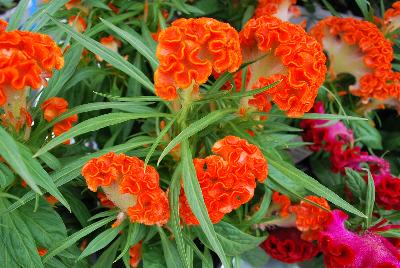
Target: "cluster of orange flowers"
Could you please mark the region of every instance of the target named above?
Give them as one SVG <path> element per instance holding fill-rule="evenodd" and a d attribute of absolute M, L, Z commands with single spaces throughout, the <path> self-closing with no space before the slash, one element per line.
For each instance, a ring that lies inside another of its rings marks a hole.
<path fill-rule="evenodd" d="M 221 221 L 225 214 L 229 213 L 233 210 L 252 199 L 256 185 L 256 178 L 259 182 L 263 182 L 266 178 L 268 173 L 267 162 L 262 153 L 257 146 L 250 144 L 245 140 L 234 136 L 228 136 L 214 143 L 212 151 L 215 155 L 208 156 L 204 159 L 194 159 L 194 163 L 198 180 L 201 188 L 203 196 L 211 221 L 214 223 Z M 194 225 L 200 224 L 190 208 L 183 189 L 180 196 L 180 216 L 184 223 Z"/>
<path fill-rule="evenodd" d="M 185 90 L 190 89 L 196 92 L 199 85 L 205 83 L 212 72 L 218 73 L 222 73 L 226 71 L 233 72 L 238 69 L 242 61 L 238 35 L 237 31 L 228 24 L 209 18 L 201 18 L 199 19 L 179 19 L 173 22 L 171 26 L 159 33 L 158 40 L 158 44 L 156 54 L 160 62 L 160 64 L 154 75 L 155 86 L 156 94 L 162 98 L 168 100 L 173 100 L 177 98 L 177 89 L 181 89 Z"/>
<path fill-rule="evenodd" d="M 43 114 L 44 118 L 47 122 L 51 122 L 53 120 L 57 117 L 68 111 L 68 103 L 65 99 L 58 97 L 52 97 L 42 103 L 41 107 Z M 53 125 L 53 132 L 56 137 L 67 131 L 71 128 L 74 123 L 78 121 L 78 116 L 75 114 Z M 69 144 L 69 140 L 64 143 Z"/>
<path fill-rule="evenodd" d="M 279 210 L 279 214 L 282 218 L 286 218 L 292 220 L 294 216 L 295 221 L 295 225 L 298 230 L 302 232 L 301 237 L 303 240 L 310 241 L 317 240 L 319 233 L 323 228 L 326 223 L 330 217 L 330 207 L 328 203 L 324 198 L 315 196 L 308 196 L 304 198 L 310 202 L 302 200 L 299 204 L 291 205 L 291 201 L 288 197 L 277 192 L 274 192 L 272 196 L 272 200 L 275 206 L 278 206 Z M 325 208 L 327 210 L 323 210 L 321 207 Z M 309 202 L 315 203 L 313 205 Z M 315 205 L 315 204 L 321 206 L 319 207 Z"/>
<path fill-rule="evenodd" d="M 118 155 L 112 152 L 104 155 L 98 158 L 91 159 L 82 169 L 82 174 L 86 181 L 90 190 L 96 192 L 98 187 L 101 187 L 108 199 L 123 212 L 129 216 L 132 222 L 137 222 L 149 225 L 157 224 L 162 225 L 168 221 L 169 217 L 169 205 L 167 195 L 159 186 L 159 175 L 154 167 L 148 166 L 144 170 L 144 162 L 136 157 L 130 157 L 123 154 Z"/>
<path fill-rule="evenodd" d="M 360 97 L 363 103 L 367 103 L 373 100 L 397 107 L 396 101 L 400 98 L 400 82 L 399 84 L 400 73 L 393 72 L 391 63 L 393 59 L 393 52 L 392 43 L 388 40 L 377 26 L 369 22 L 353 18 L 347 18 L 329 17 L 318 22 L 311 30 L 311 34 L 322 44 L 328 55 L 330 61 L 329 72 L 333 80 L 338 74 L 347 73 L 353 75 L 356 79 L 355 84 L 350 86 L 350 92 L 354 95 Z M 394 4 L 394 8 L 388 10 L 385 14 L 385 27 L 389 27 L 390 24 L 399 20 L 400 16 L 395 14 L 400 2 Z"/>

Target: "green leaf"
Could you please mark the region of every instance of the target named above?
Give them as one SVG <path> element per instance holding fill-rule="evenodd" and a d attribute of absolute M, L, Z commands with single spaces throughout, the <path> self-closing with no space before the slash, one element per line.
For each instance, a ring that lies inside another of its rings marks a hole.
<path fill-rule="evenodd" d="M 156 58 L 154 54 L 142 40 L 139 34 L 138 34 L 132 30 L 135 34 L 132 34 L 118 27 L 106 20 L 102 19 L 100 20 L 108 27 L 112 30 L 116 32 L 122 39 L 126 41 L 142 55 L 149 61 L 151 65 L 155 68 L 159 65 L 158 59 Z"/>
<path fill-rule="evenodd" d="M 225 118 L 229 114 L 235 111 L 235 109 L 227 109 L 223 110 L 218 110 L 210 113 L 204 117 L 192 123 L 174 138 L 166 147 L 161 154 L 158 160 L 157 166 L 162 160 L 173 148 L 184 140 L 189 138 L 194 135 L 208 126 L 221 120 Z"/>
<path fill-rule="evenodd" d="M 301 199 L 303 197 L 308 193 L 306 189 L 300 184 L 288 177 L 288 176 L 271 165 L 269 168 L 268 176 L 269 178 L 266 182 L 266 184 L 276 191 L 280 192 L 280 193 Z"/>
<path fill-rule="evenodd" d="M 39 162 L 35 159 L 34 159 L 32 154 L 29 149 L 24 146 L 20 143 L 19 150 L 23 160 L 30 173 L 34 178 L 35 183 L 36 183 L 42 187 L 48 192 L 56 198 L 69 210 L 71 210 L 68 203 L 61 193 L 57 188 L 57 187 L 50 176 L 43 168 Z"/>
<path fill-rule="evenodd" d="M 78 258 L 78 260 L 80 260 L 90 255 L 95 252 L 99 251 L 105 247 L 113 241 L 118 235 L 122 228 L 122 224 L 121 224 L 117 227 L 113 228 L 109 228 L 104 231 L 97 236 L 90 242 L 86 248 Z"/>
<path fill-rule="evenodd" d="M 367 189 L 365 181 L 357 172 L 349 168 L 346 168 L 345 170 L 347 178 L 346 182 L 353 195 L 360 200 L 366 196 Z"/>
<path fill-rule="evenodd" d="M 155 246 L 153 246 L 143 243 L 142 248 L 142 253 L 143 267 L 148 268 L 165 268 L 166 266 L 165 259 L 161 248 L 159 245 Z"/>
<path fill-rule="evenodd" d="M 270 259 L 269 255 L 264 250 L 259 247 L 257 247 L 244 253 L 240 256 L 241 258 L 253 268 L 260 268 L 267 267 L 266 265 Z"/>
<path fill-rule="evenodd" d="M 144 225 L 137 223 L 131 223 L 129 225 L 127 238 L 124 247 L 121 251 L 120 255 L 114 260 L 114 263 L 124 256 L 129 250 L 130 248 L 131 247 L 138 243 L 143 239 L 146 234 L 147 229 Z"/>
<path fill-rule="evenodd" d="M 181 261 L 177 250 L 170 240 L 167 238 L 162 228 L 158 226 L 157 227 L 158 231 L 160 235 L 161 239 L 162 246 L 166 262 L 168 268 L 175 268 L 184 267 Z"/>
<path fill-rule="evenodd" d="M 317 181 L 296 168 L 286 163 L 276 159 L 273 157 L 267 156 L 268 163 L 279 171 L 286 175 L 287 177 L 303 187 L 319 196 L 323 197 L 330 202 L 343 209 L 347 211 L 363 218 L 366 218 L 366 215 L 361 212 L 346 201 L 341 198 L 335 193 L 326 187 L 321 184 Z"/>
<path fill-rule="evenodd" d="M 39 157 L 49 168 L 50 168 L 53 170 L 57 170 L 61 168 L 62 166 L 61 162 L 58 160 L 59 159 L 50 153 L 48 152 L 43 154 Z"/>
<path fill-rule="evenodd" d="M 389 237 L 400 238 L 400 229 L 392 229 L 382 232 L 380 232 L 378 233 L 384 237 Z"/>
<path fill-rule="evenodd" d="M 355 1 L 359 7 L 363 15 L 366 20 L 370 20 L 370 13 L 369 11 L 370 5 L 369 1 L 365 0 L 355 0 Z"/>
<path fill-rule="evenodd" d="M 58 245 L 54 248 L 50 249 L 43 259 L 43 263 L 45 263 L 50 259 L 57 255 L 77 242 L 77 241 L 91 233 L 114 220 L 115 220 L 116 216 L 112 216 L 101 220 L 86 227 L 73 234 L 64 240 Z"/>
<path fill-rule="evenodd" d="M 113 261 L 114 260 L 117 253 L 118 248 L 122 239 L 119 238 L 111 244 L 111 246 L 106 249 L 99 258 L 93 267 L 94 268 L 99 268 L 112 267 Z"/>
<path fill-rule="evenodd" d="M 10 31 L 18 29 L 27 10 L 28 5 L 30 1 L 28 0 L 21 0 L 18 5 L 13 12 L 13 13 L 8 24 L 7 31 Z"/>
<path fill-rule="evenodd" d="M 10 170 L 8 166 L 3 163 L 0 163 L 0 189 L 3 189 L 7 187 L 15 180 L 15 176 L 13 172 Z"/>
<path fill-rule="evenodd" d="M 163 117 L 168 116 L 168 114 L 158 113 L 137 114 L 121 113 L 110 113 L 91 118 L 83 122 L 78 124 L 73 127 L 68 131 L 57 137 L 53 139 L 40 149 L 37 152 L 34 156 L 34 158 L 52 149 L 65 141 L 77 136 L 109 126 L 117 124 L 131 120 L 147 118 L 156 117 Z"/>
<path fill-rule="evenodd" d="M 367 216 L 366 223 L 366 228 L 368 229 L 371 225 L 373 214 L 372 216 L 375 202 L 375 187 L 373 178 L 370 171 L 368 170 L 367 169 L 368 177 L 368 182 L 367 187 L 366 200 L 365 215 Z"/>
<path fill-rule="evenodd" d="M 329 114 L 310 113 L 306 113 L 300 118 L 303 119 L 316 119 L 335 120 L 354 120 L 367 121 L 368 119 L 366 118 L 350 116 L 345 115 Z"/>
<path fill-rule="evenodd" d="M 34 202 L 30 202 L 30 203 L 18 209 L 19 213 L 20 211 L 21 218 L 25 223 L 33 237 L 37 245 L 43 248 L 47 249 L 52 247 L 56 243 L 63 240 L 67 237 L 67 231 L 62 219 L 59 215 L 45 200 L 41 199 L 39 202 L 39 206 L 34 212 L 35 206 Z"/>
<path fill-rule="evenodd" d="M 71 208 L 71 210 L 74 215 L 82 226 L 85 227 L 89 224 L 89 219 L 91 215 L 88 209 L 84 203 L 80 200 L 80 191 L 76 191 L 72 192 L 65 189 L 66 190 L 63 190 L 64 195 L 68 202 Z"/>
<path fill-rule="evenodd" d="M 17 145 L 12 137 L 0 126 L 0 154 L 10 166 L 18 175 L 22 177 L 23 180 L 37 193 L 42 194 L 34 179 L 34 176 L 30 172 L 23 159 Z"/>
<path fill-rule="evenodd" d="M 355 136 L 357 140 L 361 142 L 371 149 L 382 149 L 382 138 L 378 130 L 371 125 L 368 121 L 351 121 L 350 124 L 351 129 L 354 131 Z"/>
<path fill-rule="evenodd" d="M 38 11 L 33 14 L 23 25 L 22 29 L 25 30 L 30 30 L 31 32 L 35 32 L 39 31 L 42 27 L 46 25 L 49 19 L 45 14 L 49 14 L 51 15 L 55 14 L 58 10 L 64 6 L 64 4 L 68 2 L 70 0 L 52 0 L 51 2 L 47 3 Z"/>
<path fill-rule="evenodd" d="M 222 221 L 215 225 L 214 224 L 215 231 L 220 242 L 226 254 L 230 256 L 235 256 L 240 255 L 248 251 L 256 248 L 259 244 L 263 242 L 266 238 L 265 236 L 260 237 L 256 237 L 243 232 L 234 226 L 226 222 Z M 199 238 L 207 245 L 209 243 L 201 232 L 196 232 L 199 234 Z"/>
<path fill-rule="evenodd" d="M 272 192 L 272 191 L 265 186 L 265 192 L 262 198 L 262 200 L 258 210 L 253 214 L 246 224 L 251 225 L 258 223 L 264 218 L 271 202 Z"/>
<path fill-rule="evenodd" d="M 103 58 L 106 62 L 110 63 L 114 67 L 125 73 L 137 81 L 145 87 L 154 93 L 154 87 L 152 83 L 138 68 L 131 64 L 127 61 L 119 54 L 105 47 L 98 42 L 80 33 L 76 32 L 70 27 L 59 22 L 52 17 L 49 18 L 59 27 L 69 34 L 78 42 L 85 47 L 90 51 L 98 55 Z"/>
<path fill-rule="evenodd" d="M 198 220 L 203 231 L 209 242 L 211 247 L 219 257 L 224 267 L 229 267 L 231 266 L 227 259 L 225 253 L 214 229 L 211 221 L 209 217 L 207 209 L 205 205 L 200 186 L 197 178 L 196 173 L 193 162 L 188 140 L 182 140 L 181 151 L 181 156 L 182 174 L 184 186 L 184 191 L 188 201 L 190 207 L 192 211 Z"/>
<path fill-rule="evenodd" d="M 8 267 L 39 268 L 43 268 L 43 265 L 38 254 L 35 242 L 26 224 L 17 210 L 12 213 L 8 213 L 0 217 L 0 267 Z M 5 199 L 0 199 L 0 212 L 9 206 L 9 202 Z"/>

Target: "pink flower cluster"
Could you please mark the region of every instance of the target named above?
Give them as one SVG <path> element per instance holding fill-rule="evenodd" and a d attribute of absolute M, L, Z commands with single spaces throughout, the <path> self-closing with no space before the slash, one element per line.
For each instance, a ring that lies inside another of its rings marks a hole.
<path fill-rule="evenodd" d="M 400 178 L 394 177 L 390 171 L 390 163 L 384 159 L 375 155 L 371 155 L 367 152 L 362 150 L 360 146 L 354 146 L 354 136 L 351 130 L 347 129 L 341 121 L 334 124 L 328 124 L 328 120 L 320 120 L 308 119 L 303 121 L 299 124 L 304 131 L 303 140 L 314 143 L 309 148 L 313 151 L 317 151 L 324 150 L 330 154 L 331 169 L 335 172 L 345 174 L 345 168 L 350 168 L 358 171 L 362 171 L 363 166 L 368 166 L 373 176 L 376 190 L 376 201 L 378 205 L 385 209 L 391 209 L 400 210 Z M 320 102 L 316 102 L 313 109 L 317 113 L 325 113 L 323 104 Z"/>

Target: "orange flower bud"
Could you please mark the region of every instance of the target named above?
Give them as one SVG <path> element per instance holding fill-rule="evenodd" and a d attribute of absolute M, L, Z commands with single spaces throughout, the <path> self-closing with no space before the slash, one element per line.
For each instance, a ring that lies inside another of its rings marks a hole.
<path fill-rule="evenodd" d="M 142 242 L 139 242 L 130 248 L 129 252 L 130 258 L 130 265 L 132 268 L 136 268 L 138 266 L 141 259 L 142 249 Z"/>
<path fill-rule="evenodd" d="M 68 24 L 74 28 L 75 30 L 76 31 L 80 33 L 84 32 L 87 28 L 87 26 L 86 22 L 82 17 L 73 15 L 75 16 L 71 16 L 68 21 Z"/>

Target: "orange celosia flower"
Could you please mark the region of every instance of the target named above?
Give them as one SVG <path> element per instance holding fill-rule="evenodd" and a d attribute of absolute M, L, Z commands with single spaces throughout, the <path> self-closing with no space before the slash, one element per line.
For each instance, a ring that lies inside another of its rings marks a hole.
<path fill-rule="evenodd" d="M 274 192 L 272 196 L 272 201 L 280 207 L 279 215 L 282 217 L 286 217 L 289 216 L 289 209 L 291 205 L 291 202 L 289 198 L 285 195 L 281 194 L 278 192 Z"/>
<path fill-rule="evenodd" d="M 392 8 L 389 8 L 384 14 L 384 20 L 385 28 L 385 32 L 392 32 L 400 28 L 400 1 L 396 1 L 398 2 L 393 3 Z"/>
<path fill-rule="evenodd" d="M 358 90 L 351 91 L 354 95 L 362 97 L 365 99 L 369 98 L 373 98 L 377 100 L 384 101 L 392 98 L 398 100 L 400 97 L 400 73 L 396 72 L 388 71 L 381 75 L 369 74 L 363 76 L 360 80 L 360 86 Z"/>
<path fill-rule="evenodd" d="M 130 265 L 132 268 L 136 268 L 138 266 L 141 259 L 142 249 L 142 242 L 139 242 L 130 248 L 129 252 L 130 258 Z"/>
<path fill-rule="evenodd" d="M 44 248 L 37 247 L 37 249 L 39 256 L 45 256 L 43 255 L 47 254 L 48 250 Z"/>
<path fill-rule="evenodd" d="M 168 100 L 173 100 L 177 98 L 177 88 L 196 91 L 199 85 L 205 83 L 213 71 L 217 73 L 222 73 L 226 71 L 233 72 L 238 69 L 242 61 L 238 34 L 235 29 L 228 24 L 209 18 L 200 18 L 198 19 L 179 19 L 173 22 L 171 26 L 160 32 L 158 39 L 158 44 L 156 53 L 160 63 L 154 75 L 155 86 L 156 94 L 162 98 Z"/>
<path fill-rule="evenodd" d="M 118 48 L 121 46 L 121 42 L 114 37 L 115 36 L 109 35 L 111 36 L 101 38 L 100 41 L 101 44 L 111 50 L 115 52 L 118 52 Z M 103 60 L 100 56 L 96 55 L 96 59 L 101 62 Z"/>
<path fill-rule="evenodd" d="M 267 175 L 267 162 L 258 148 L 244 140 L 237 137 L 229 136 L 215 143 L 212 149 L 214 153 L 219 154 L 209 156 L 204 159 L 197 158 L 193 161 L 206 206 L 211 220 L 214 224 L 222 220 L 225 214 L 230 212 L 252 199 L 256 185 L 256 179 L 263 183 Z M 180 215 L 183 221 L 187 224 L 200 224 L 192 212 L 182 188 L 180 198 Z"/>
<path fill-rule="evenodd" d="M 301 201 L 300 204 L 296 205 L 290 207 L 290 211 L 296 215 L 296 228 L 302 232 L 301 238 L 308 241 L 319 239 L 318 238 L 319 231 L 323 229 L 325 224 L 330 217 L 330 207 L 327 201 L 323 198 L 315 196 L 308 196 L 304 198 L 315 203 L 327 209 L 328 210 L 324 210 L 316 206 L 305 201 Z"/>
<path fill-rule="evenodd" d="M 68 110 L 68 103 L 65 99 L 58 97 L 52 97 L 42 103 L 41 108 L 44 112 L 44 119 L 49 122 L 53 120 Z M 78 118 L 76 114 L 56 123 L 53 127 L 53 133 L 58 136 L 72 128 L 73 123 L 77 122 Z M 69 144 L 69 141 L 66 141 L 65 144 Z"/>
<path fill-rule="evenodd" d="M 112 3 L 111 1 L 108 5 L 109 8 L 116 14 L 120 13 L 119 12 L 119 8 Z"/>
<path fill-rule="evenodd" d="M 114 203 L 108 199 L 106 195 L 102 192 L 97 192 L 97 198 L 99 199 L 101 206 L 108 208 L 110 208 L 110 209 L 115 207 Z"/>
<path fill-rule="evenodd" d="M 0 20 L 0 32 L 6 31 L 6 29 L 8 25 L 8 23 L 6 21 L 2 20 Z"/>
<path fill-rule="evenodd" d="M 20 108 L 26 106 L 26 99 L 25 95 L 27 86 L 33 89 L 38 89 L 46 84 L 46 78 L 51 78 L 53 68 L 60 69 L 64 66 L 64 62 L 61 50 L 51 38 L 47 35 L 18 30 L 7 32 L 0 29 L 0 105 L 4 105 L 7 101 L 7 97 L 13 97 L 13 103 L 8 104 L 13 107 L 4 107 L 17 114 Z M 0 19 L 1 24 L 1 28 L 5 28 L 6 23 Z"/>
<path fill-rule="evenodd" d="M 248 66 L 251 74 L 247 87 L 251 89 L 260 88 L 279 80 L 282 80 L 278 85 L 261 93 L 256 95 L 254 99 L 250 101 L 247 99 L 242 100 L 242 106 L 253 105 L 262 111 L 268 111 L 270 108 L 269 100 L 272 99 L 280 109 L 286 111 L 289 116 L 295 117 L 300 116 L 311 109 L 320 86 L 323 82 L 325 78 L 326 68 L 325 64 L 326 58 L 319 43 L 306 33 L 300 26 L 286 22 L 284 22 L 277 18 L 268 16 L 264 16 L 259 18 L 249 20 L 240 34 L 240 40 L 242 47 L 242 51 L 245 62 L 256 61 Z"/>
<path fill-rule="evenodd" d="M 159 176 L 154 167 L 148 165 L 144 171 L 144 162 L 138 158 L 134 157 L 130 157 L 123 154 L 117 155 L 113 153 L 109 153 L 100 157 L 91 160 L 82 168 L 82 174 L 88 184 L 88 188 L 92 191 L 97 191 L 97 187 L 101 187 L 108 199 L 114 203 L 121 211 L 129 216 L 132 222 L 139 222 L 148 225 L 156 224 L 161 225 L 165 224 L 169 218 L 169 206 L 168 199 L 165 192 L 159 187 Z"/>
<path fill-rule="evenodd" d="M 69 0 L 65 5 L 66 9 L 69 10 L 73 8 L 77 8 L 78 9 L 86 14 L 90 13 L 89 12 L 89 9 L 83 5 L 82 6 L 81 0 Z"/>
<path fill-rule="evenodd" d="M 85 20 L 82 17 L 78 16 L 74 16 L 76 15 L 72 16 L 71 16 L 68 21 L 68 24 L 74 28 L 74 30 L 80 33 L 81 33 L 87 29 L 87 25 Z"/>
<path fill-rule="evenodd" d="M 51 195 L 46 195 L 45 198 L 48 203 L 52 206 L 56 206 L 54 205 L 60 201 L 55 197 Z"/>
<path fill-rule="evenodd" d="M 259 0 L 258 5 L 255 11 L 254 17 L 256 18 L 261 17 L 267 15 L 276 17 L 284 21 L 288 21 L 292 18 L 301 16 L 301 12 L 299 8 L 296 4 L 297 0 Z"/>
<path fill-rule="evenodd" d="M 311 34 L 322 44 L 328 55 L 330 63 L 329 72 L 333 78 L 342 73 L 347 73 L 353 75 L 357 82 L 349 88 L 351 92 L 357 92 L 357 95 L 366 100 L 371 96 L 360 95 L 360 82 L 363 77 L 367 75 L 375 75 L 379 77 L 383 75 L 391 70 L 391 62 L 393 59 L 393 50 L 391 44 L 374 24 L 353 18 L 347 18 L 329 17 L 318 22 L 311 31 Z"/>

